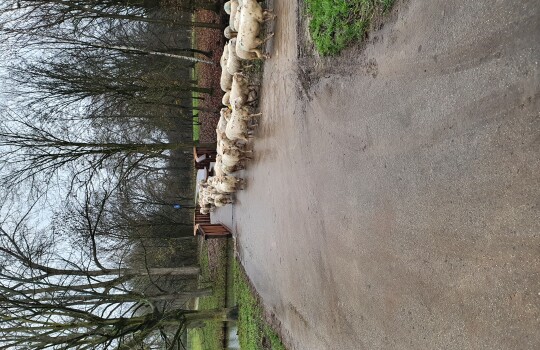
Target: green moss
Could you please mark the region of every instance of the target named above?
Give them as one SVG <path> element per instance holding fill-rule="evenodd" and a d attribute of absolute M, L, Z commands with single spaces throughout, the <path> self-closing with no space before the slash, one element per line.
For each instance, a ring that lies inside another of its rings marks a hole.
<path fill-rule="evenodd" d="M 317 50 L 323 55 L 332 55 L 337 54 L 352 42 L 363 38 L 372 18 L 376 12 L 384 12 L 388 10 L 395 0 L 306 0 L 307 10 L 310 17 L 309 29 Z"/>
<path fill-rule="evenodd" d="M 239 339 L 241 349 L 259 350 L 268 349 L 268 343 L 273 350 L 286 350 L 278 336 L 270 327 L 263 318 L 263 311 L 256 297 L 252 292 L 248 281 L 237 261 L 235 260 L 233 265 L 234 281 L 234 287 L 235 295 L 239 309 L 238 327 Z"/>
<path fill-rule="evenodd" d="M 193 141 L 196 141 L 195 142 L 199 141 L 200 135 L 200 126 L 197 124 L 199 123 L 198 112 L 197 108 L 199 107 L 199 101 L 198 97 L 201 95 L 197 92 L 192 92 L 192 105 L 194 110 L 193 113 Z M 196 80 L 197 78 L 197 72 L 196 68 L 192 70 L 192 80 Z"/>

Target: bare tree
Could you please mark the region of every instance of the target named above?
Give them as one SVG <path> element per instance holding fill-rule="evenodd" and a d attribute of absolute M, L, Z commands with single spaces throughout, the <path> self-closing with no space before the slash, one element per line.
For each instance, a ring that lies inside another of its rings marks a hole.
<path fill-rule="evenodd" d="M 220 28 L 219 24 L 199 22 L 192 21 L 189 16 L 179 16 L 171 17 L 162 12 L 151 11 L 140 2 L 127 0 L 28 0 L 3 0 L 0 11 L 4 18 L 4 27 L 23 30 L 29 33 L 35 33 L 53 28 L 61 27 L 67 24 L 76 24 L 78 30 L 83 31 L 87 30 L 90 25 L 101 25 L 104 21 L 117 22 L 125 21 L 150 23 L 182 27 L 193 27 Z"/>
<path fill-rule="evenodd" d="M 129 59 L 125 57 L 108 57 L 99 51 L 67 51 L 57 54 L 54 58 L 34 59 L 30 62 L 11 67 L 12 79 L 20 88 L 14 92 L 17 96 L 25 93 L 31 97 L 38 103 L 55 104 L 61 109 L 75 103 L 83 103 L 87 100 L 103 100 L 117 104 L 128 101 L 132 104 L 169 103 L 175 100 L 179 94 L 195 92 L 202 93 L 212 93 L 211 89 L 198 87 L 195 81 L 183 81 L 179 79 L 174 79 L 165 75 L 148 71 L 148 67 L 152 65 L 152 61 Z M 95 109 L 91 104 L 87 103 L 87 108 Z"/>
<path fill-rule="evenodd" d="M 180 298 L 207 295 L 211 290 L 141 292 L 134 289 L 134 281 L 141 276 L 176 275 L 196 275 L 200 270 L 196 267 L 154 268 L 148 266 L 137 268 L 126 266 L 124 257 L 127 252 L 108 256 L 99 252 L 96 242 L 95 229 L 98 225 L 107 198 L 103 198 L 95 210 L 91 210 L 89 200 L 85 199 L 83 221 L 87 221 L 90 246 L 69 244 L 63 237 L 50 230 L 32 231 L 22 220 L 13 225 L 3 223 L 12 228 L 8 231 L 0 227 L 0 338 L 0 349 L 111 349 L 129 349 L 156 341 L 157 337 L 171 349 L 179 335 L 186 327 L 204 320 L 229 320 L 235 317 L 235 309 L 224 309 L 204 311 L 187 310 L 183 308 L 173 307 L 166 303 Z"/>
<path fill-rule="evenodd" d="M 175 150 L 192 150 L 192 143 L 172 143 L 165 139 L 163 135 L 138 135 L 134 133 L 123 135 L 109 135 L 97 134 L 90 129 L 86 123 L 67 125 L 63 123 L 39 123 L 39 117 L 31 113 L 23 115 L 8 111 L 4 111 L 4 120 L 0 127 L 0 163 L 4 168 L 4 175 L 2 179 L 4 183 L 13 185 L 22 181 L 34 179 L 41 176 L 45 183 L 63 169 L 71 169 L 71 186 L 75 185 L 77 181 L 85 181 L 107 169 L 108 175 L 119 180 L 126 180 L 137 165 L 157 159 L 168 159 L 168 152 Z"/>

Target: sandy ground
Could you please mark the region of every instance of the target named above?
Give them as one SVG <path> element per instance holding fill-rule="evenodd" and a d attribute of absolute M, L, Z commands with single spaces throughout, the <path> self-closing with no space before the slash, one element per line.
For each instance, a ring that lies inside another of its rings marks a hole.
<path fill-rule="evenodd" d="M 304 51 L 302 26 L 297 24 L 298 10 L 294 1 L 275 0 L 273 6 L 277 14 L 271 59 L 266 62 L 261 104 L 263 114 L 254 147 L 256 158 L 243 174 L 250 187 L 239 194 L 233 213 L 239 253 L 248 274 L 291 349 L 540 349 L 540 2 L 533 0 L 511 1 L 428 1 L 414 0 L 399 2 L 384 26 L 372 34 L 365 48 L 351 49 L 340 58 L 326 61 L 312 58 L 308 49 Z"/>

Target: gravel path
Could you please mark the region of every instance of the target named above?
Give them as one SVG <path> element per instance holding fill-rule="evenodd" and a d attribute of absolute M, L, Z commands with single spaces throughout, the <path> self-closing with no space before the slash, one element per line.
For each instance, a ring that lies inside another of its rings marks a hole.
<path fill-rule="evenodd" d="M 248 274 L 279 326 L 290 349 L 540 349 L 540 25 L 540 3 L 535 0 L 508 1 L 468 0 L 398 1 L 395 12 L 383 27 L 372 34 L 365 48 L 352 49 L 336 60 L 314 60 L 299 42 L 296 1 L 275 0 L 273 7 L 277 14 L 271 59 L 266 62 L 261 103 L 263 115 L 254 148 L 257 156 L 244 174 L 250 187 L 239 193 L 234 215 L 239 252 Z"/>

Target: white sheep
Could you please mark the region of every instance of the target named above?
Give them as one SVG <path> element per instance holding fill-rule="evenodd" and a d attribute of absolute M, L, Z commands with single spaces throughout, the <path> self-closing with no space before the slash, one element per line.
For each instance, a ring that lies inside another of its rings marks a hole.
<path fill-rule="evenodd" d="M 234 203 L 234 201 L 232 197 L 230 195 L 226 194 L 216 194 L 214 197 L 214 205 L 217 207 L 222 207 L 228 204 Z"/>
<path fill-rule="evenodd" d="M 219 176 L 226 175 L 222 168 L 221 156 L 217 154 L 216 159 L 213 169 L 214 176 Z M 219 156 L 219 160 L 218 158 Z"/>
<path fill-rule="evenodd" d="M 276 18 L 276 15 L 274 15 L 272 10 L 268 9 L 263 9 L 259 2 L 263 2 L 258 0 L 242 0 L 239 4 L 241 11 L 245 10 L 247 14 L 251 17 L 255 18 L 260 24 L 262 24 L 267 21 Z"/>
<path fill-rule="evenodd" d="M 227 166 L 222 164 L 221 168 L 222 168 L 223 173 L 227 175 L 231 175 L 237 172 L 237 171 L 245 169 L 244 165 L 240 164 L 238 164 L 235 166 Z"/>
<path fill-rule="evenodd" d="M 216 149 L 217 155 L 222 154 L 222 145 L 223 145 L 222 141 L 223 139 L 227 139 L 225 132 L 220 130 L 221 129 L 216 129 L 217 138 Z"/>
<path fill-rule="evenodd" d="M 222 69 L 222 71 L 220 79 L 220 85 L 221 89 L 225 92 L 230 91 L 232 82 L 232 75 L 228 73 L 227 66 L 229 54 L 229 46 L 230 45 L 226 44 L 223 51 L 222 55 L 220 59 L 220 65 Z"/>
<path fill-rule="evenodd" d="M 237 46 L 235 50 L 236 54 L 240 59 L 247 60 L 255 60 L 260 59 L 256 52 L 250 52 L 243 50 Z M 266 56 L 262 58 L 267 58 L 270 56 L 266 55 L 268 56 Z M 259 49 L 259 53 L 264 56 L 260 51 Z"/>
<path fill-rule="evenodd" d="M 237 36 L 236 52 L 237 56 L 243 59 L 249 60 L 260 59 L 264 60 L 269 58 L 272 56 L 269 54 L 263 54 L 262 50 L 257 48 L 274 36 L 274 33 L 270 33 L 265 39 L 261 39 L 254 35 L 239 32 Z"/>
<path fill-rule="evenodd" d="M 258 122 L 255 119 L 255 117 L 260 117 L 263 113 L 256 113 L 254 114 L 249 112 L 248 107 L 243 105 L 240 98 L 235 100 L 233 107 L 229 120 L 227 124 L 233 119 L 241 119 L 246 121 L 250 123 L 251 127 L 258 126 Z"/>
<path fill-rule="evenodd" d="M 228 14 L 230 15 L 231 11 L 231 1 L 228 1 L 224 3 L 224 11 Z"/>
<path fill-rule="evenodd" d="M 226 134 L 228 138 L 235 141 L 238 140 L 247 143 L 248 139 L 251 135 L 248 123 L 242 119 L 231 119 L 227 125 L 226 130 Z"/>
<path fill-rule="evenodd" d="M 231 75 L 240 71 L 242 67 L 241 61 L 237 55 L 236 50 L 236 43 L 237 39 L 231 39 L 228 44 L 228 52 L 229 54 L 226 66 L 227 70 Z"/>
<path fill-rule="evenodd" d="M 236 21 L 236 17 L 237 17 L 240 11 L 240 7 L 241 7 L 238 0 L 231 0 L 230 3 L 230 13 L 227 13 L 230 15 L 229 26 L 232 30 L 237 32 L 239 28 L 235 25 Z"/>
<path fill-rule="evenodd" d="M 228 58 L 229 56 L 229 46 L 227 43 L 224 47 L 223 52 L 220 59 L 220 65 L 223 70 L 225 66 L 226 68 Z"/>
<path fill-rule="evenodd" d="M 220 86 L 223 91 L 226 92 L 230 91 L 232 87 L 233 80 L 233 76 L 230 74 L 229 73 L 225 67 L 223 70 L 222 68 L 222 72 L 220 80 Z"/>
<path fill-rule="evenodd" d="M 245 151 L 245 145 L 243 144 L 239 144 L 233 140 L 231 140 L 227 137 L 225 132 L 220 132 L 220 136 L 218 141 L 221 152 L 218 154 L 223 154 L 223 150 L 226 149 L 237 149 L 240 151 Z"/>
<path fill-rule="evenodd" d="M 226 106 L 230 106 L 230 91 L 226 91 L 222 99 L 222 104 Z"/>
<path fill-rule="evenodd" d="M 225 132 L 226 127 L 227 123 L 230 119 L 232 112 L 229 108 L 222 108 L 220 112 L 220 118 L 217 125 L 217 129 L 216 130 L 218 135 Z"/>
<path fill-rule="evenodd" d="M 199 186 L 199 202 L 202 206 L 209 202 L 208 200 L 213 194 L 217 193 L 213 187 L 207 183 Z"/>
<path fill-rule="evenodd" d="M 204 215 L 206 215 L 210 213 L 210 209 L 209 208 L 201 207 L 200 209 L 200 213 Z"/>
<path fill-rule="evenodd" d="M 235 141 L 240 141 L 247 143 L 252 131 L 253 127 L 258 125 L 252 123 L 255 117 L 261 116 L 262 113 L 253 114 L 249 113 L 249 110 L 244 105 L 242 97 L 236 97 L 232 102 L 232 112 L 229 120 L 227 124 L 225 132 L 225 136 L 230 140 Z"/>
<path fill-rule="evenodd" d="M 217 136 L 216 151 L 218 155 L 224 154 L 223 153 L 223 149 L 227 148 L 238 147 L 238 146 L 234 140 L 230 140 L 226 135 L 226 131 L 221 131 L 217 129 L 216 130 Z"/>
<path fill-rule="evenodd" d="M 225 205 L 234 202 L 230 194 L 224 194 L 219 191 L 210 184 L 203 185 L 199 189 L 199 204 L 201 207 L 201 213 L 212 211 L 214 207 L 221 207 Z M 227 175 L 221 175 L 218 179 L 222 178 Z"/>
<path fill-rule="evenodd" d="M 223 150 L 222 161 L 222 165 L 233 167 L 243 163 L 247 160 L 252 160 L 252 151 L 244 151 L 237 148 L 226 148 Z"/>
<path fill-rule="evenodd" d="M 228 139 L 235 141 L 241 141 L 247 144 L 249 136 L 251 138 L 251 133 L 252 127 L 249 121 L 251 118 L 261 114 L 253 114 L 241 113 L 235 114 L 234 111 L 227 125 L 225 133 Z"/>
<path fill-rule="evenodd" d="M 220 170 L 214 172 L 215 176 L 224 175 L 231 175 L 237 171 L 245 169 L 245 168 L 244 164 L 238 164 L 231 166 L 223 164 L 221 159 L 222 155 L 217 155 L 216 158 L 216 165 L 215 169 L 219 169 Z"/>
<path fill-rule="evenodd" d="M 230 173 L 226 173 L 223 169 L 223 168 L 222 164 L 218 164 L 217 161 L 215 165 L 214 164 L 213 172 L 214 176 L 220 176 L 227 175 Z"/>
<path fill-rule="evenodd" d="M 268 58 L 270 55 L 265 55 L 257 48 L 263 44 L 275 34 L 272 33 L 265 39 L 258 38 L 262 23 L 269 19 L 275 17 L 268 11 L 264 11 L 260 5 L 256 0 L 244 0 L 239 16 L 239 24 L 236 28 L 238 33 L 237 36 L 236 50 L 238 55 L 241 56 L 243 51 L 254 53 L 261 59 Z"/>
<path fill-rule="evenodd" d="M 223 194 L 236 192 L 236 191 L 244 188 L 245 184 L 245 179 L 237 178 L 231 175 L 226 175 L 224 176 L 216 177 L 216 176 L 208 178 L 208 183 L 212 185 L 218 192 Z"/>
<path fill-rule="evenodd" d="M 240 98 L 243 103 L 248 101 L 250 89 L 249 84 L 246 78 L 243 74 L 239 73 L 234 73 L 233 75 L 231 87 L 229 100 L 230 104 L 234 101 Z"/>
<path fill-rule="evenodd" d="M 216 146 L 216 150 L 218 155 L 222 155 L 224 149 L 239 149 L 240 151 L 244 151 L 244 149 L 243 145 L 238 145 L 234 140 L 230 140 L 226 135 L 225 131 L 221 132 L 216 129 L 218 136 Z"/>
<path fill-rule="evenodd" d="M 243 2 L 241 2 L 237 8 L 235 14 L 231 16 L 229 24 L 232 25 L 233 30 L 237 32 L 239 32 L 238 31 L 240 27 L 240 20 L 243 4 Z"/>

